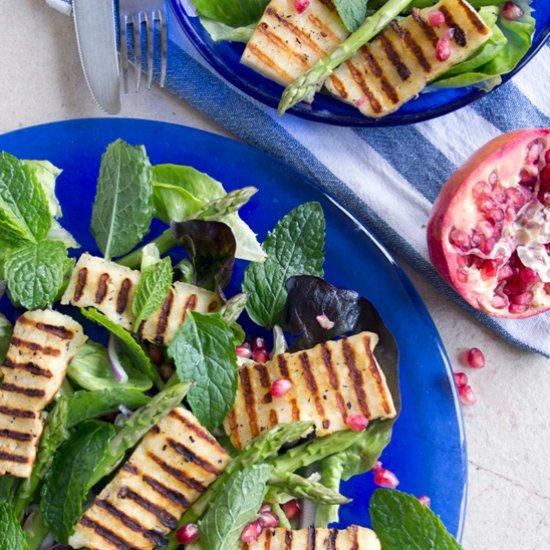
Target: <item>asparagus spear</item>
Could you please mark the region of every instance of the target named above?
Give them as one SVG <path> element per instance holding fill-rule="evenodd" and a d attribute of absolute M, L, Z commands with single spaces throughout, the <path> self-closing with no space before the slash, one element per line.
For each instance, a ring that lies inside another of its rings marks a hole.
<path fill-rule="evenodd" d="M 223 221 L 224 217 L 237 211 L 249 201 L 253 195 L 257 193 L 258 189 L 254 187 L 244 187 L 244 188 L 233 191 L 222 197 L 209 202 L 206 206 L 194 214 L 193 217 L 195 219 L 211 221 Z"/>
<path fill-rule="evenodd" d="M 283 490 L 284 492 L 297 498 L 304 498 L 319 503 L 335 505 L 345 504 L 351 502 L 351 499 L 343 496 L 336 490 L 329 488 L 318 482 L 303 477 L 293 473 L 283 472 L 273 469 L 270 474 L 268 481 L 269 485 Z"/>
<path fill-rule="evenodd" d="M 68 411 L 68 405 L 66 397 L 62 397 L 58 400 L 56 405 L 49 414 L 47 418 L 44 430 L 37 453 L 36 460 L 30 478 L 24 480 L 19 489 L 18 494 L 14 503 L 14 511 L 17 517 L 23 513 L 26 507 L 30 504 L 38 486 L 52 462 L 54 454 L 64 441 L 67 435 Z"/>
<path fill-rule="evenodd" d="M 90 484 L 90 488 L 113 471 L 124 457 L 126 451 L 134 447 L 152 427 L 156 424 L 169 412 L 180 404 L 192 385 L 188 383 L 180 383 L 167 388 L 155 395 L 148 404 L 134 412 L 126 422 L 120 431 L 110 442 L 106 455 L 99 465 Z"/>
<path fill-rule="evenodd" d="M 30 515 L 25 522 L 24 529 L 28 543 L 28 550 L 38 550 L 49 532 L 48 528 L 45 524 L 41 511 L 37 510 Z M 22 548 L 17 550 L 23 550 Z"/>
<path fill-rule="evenodd" d="M 314 426 L 313 422 L 295 422 L 276 426 L 261 436 L 251 441 L 245 450 L 231 461 L 223 472 L 216 480 L 193 504 L 185 513 L 179 522 L 179 526 L 197 522 L 205 512 L 211 502 L 223 485 L 233 473 L 274 458 L 283 445 L 297 440 L 311 432 Z M 178 547 L 174 531 L 170 536 L 168 550 L 172 550 Z"/>
<path fill-rule="evenodd" d="M 345 40 L 328 56 L 320 60 L 307 71 L 301 75 L 285 89 L 279 105 L 278 111 L 281 116 L 287 110 L 310 96 L 315 90 L 317 86 L 325 81 L 337 67 L 352 57 L 359 49 L 380 32 L 402 11 L 410 4 L 411 0 L 388 0 L 380 9 L 367 18 L 363 24 Z"/>

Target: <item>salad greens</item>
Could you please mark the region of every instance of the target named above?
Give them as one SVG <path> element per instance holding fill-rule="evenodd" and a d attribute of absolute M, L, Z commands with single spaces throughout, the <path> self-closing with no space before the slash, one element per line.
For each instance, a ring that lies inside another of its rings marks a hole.
<path fill-rule="evenodd" d="M 237 376 L 235 346 L 231 326 L 218 314 L 202 314 L 191 311 L 168 347 L 168 354 L 175 362 L 177 375 L 181 381 L 196 383 L 189 392 L 188 401 L 192 411 L 202 425 L 211 430 L 220 425 L 233 405 L 237 384 Z"/>
<path fill-rule="evenodd" d="M 193 4 L 200 15 L 231 26 L 242 26 L 250 24 L 257 21 L 262 14 L 269 0 L 225 0 L 220 2 L 219 0 L 193 0 Z"/>
<path fill-rule="evenodd" d="M 267 236 L 263 246 L 268 259 L 262 264 L 250 264 L 246 271 L 242 290 L 248 293 L 247 312 L 253 321 L 262 326 L 270 328 L 278 324 L 287 300 L 285 285 L 288 278 L 297 275 L 315 275 L 320 277 L 323 275 L 325 222 L 321 207 L 318 203 L 311 202 L 301 205 L 285 216 Z"/>
<path fill-rule="evenodd" d="M 0 361 L 3 361 L 5 357 L 10 343 L 12 332 L 12 328 L 11 324 L 4 315 L 0 314 Z"/>
<path fill-rule="evenodd" d="M 141 242 L 144 236 L 149 230 L 153 215 L 152 178 L 152 168 L 143 146 L 131 146 L 120 139 L 109 146 L 103 156 L 92 213 L 91 231 L 106 259 L 124 255 Z"/>
<path fill-rule="evenodd" d="M 2 527 L 0 530 L 0 548 L 3 550 L 28 550 L 28 541 L 26 536 L 21 527 L 17 517 L 8 503 L 4 502 L 0 502 L 0 524 Z"/>
<path fill-rule="evenodd" d="M 368 0 L 332 0 L 342 21 L 349 32 L 353 32 L 359 28 L 367 16 L 367 10 Z"/>

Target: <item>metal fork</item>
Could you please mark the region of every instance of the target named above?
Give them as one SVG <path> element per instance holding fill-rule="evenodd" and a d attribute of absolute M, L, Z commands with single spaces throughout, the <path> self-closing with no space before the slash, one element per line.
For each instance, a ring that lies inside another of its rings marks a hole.
<path fill-rule="evenodd" d="M 161 53 L 161 63 L 160 86 L 164 86 L 167 68 L 167 16 L 165 0 L 119 0 L 119 28 L 122 75 L 124 92 L 128 94 L 128 72 L 129 68 L 128 45 L 130 34 L 129 27 L 132 27 L 134 50 L 134 61 L 136 72 L 136 92 L 140 90 L 141 82 L 142 64 L 141 57 L 142 33 L 146 32 L 147 78 L 147 86 L 151 88 L 153 77 L 153 67 L 154 39 L 155 23 L 158 23 L 160 31 Z"/>

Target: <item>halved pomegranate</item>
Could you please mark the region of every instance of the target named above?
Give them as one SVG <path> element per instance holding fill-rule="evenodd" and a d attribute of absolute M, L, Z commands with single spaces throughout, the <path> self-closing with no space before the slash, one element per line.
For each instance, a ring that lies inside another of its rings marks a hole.
<path fill-rule="evenodd" d="M 550 129 L 529 129 L 505 134 L 491 141 L 479 150 L 447 180 L 434 205 L 428 226 L 427 239 L 431 261 L 443 277 L 473 306 L 497 317 L 520 318 L 532 316 L 550 309 Z"/>

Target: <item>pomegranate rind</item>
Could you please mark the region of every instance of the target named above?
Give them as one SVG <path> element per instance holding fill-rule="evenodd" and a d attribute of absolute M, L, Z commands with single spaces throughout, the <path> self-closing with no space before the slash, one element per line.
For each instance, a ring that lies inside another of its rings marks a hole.
<path fill-rule="evenodd" d="M 461 282 L 457 277 L 458 266 L 457 261 L 458 256 L 449 241 L 449 234 L 456 219 L 465 215 L 465 205 L 471 200 L 473 187 L 480 181 L 488 181 L 489 175 L 496 170 L 502 180 L 518 174 L 525 161 L 525 153 L 528 146 L 535 140 L 540 139 L 550 145 L 550 129 L 525 129 L 504 134 L 492 140 L 478 150 L 447 180 L 434 204 L 427 227 L 427 241 L 430 260 L 442 277 L 472 306 L 496 317 L 520 319 L 533 316 L 550 310 L 550 298 L 544 303 L 538 303 L 521 313 L 513 313 L 506 309 L 495 309 L 481 299 L 484 289 L 475 289 L 470 282 Z"/>

